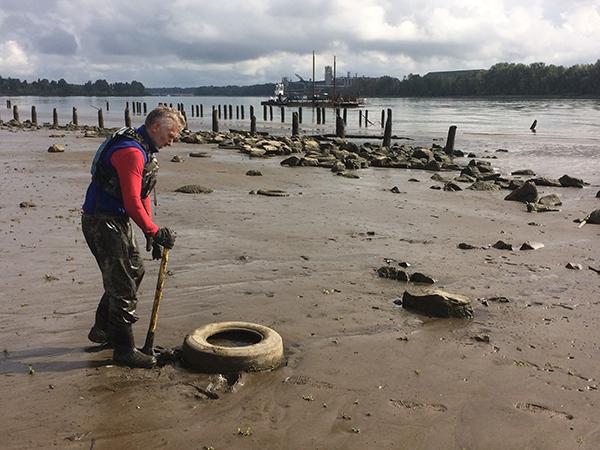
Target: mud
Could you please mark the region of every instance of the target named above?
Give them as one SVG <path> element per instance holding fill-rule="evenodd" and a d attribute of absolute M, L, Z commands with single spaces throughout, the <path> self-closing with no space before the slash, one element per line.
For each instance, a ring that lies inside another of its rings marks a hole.
<path fill-rule="evenodd" d="M 80 448 L 351 449 L 477 449 L 592 449 L 600 447 L 598 334 L 600 277 L 594 270 L 567 270 L 567 262 L 597 269 L 599 226 L 591 224 L 579 229 L 573 220 L 597 208 L 598 179 L 583 188 L 560 188 L 561 212 L 536 215 L 537 226 L 528 226 L 531 216 L 520 203 L 503 201 L 503 191 L 434 191 L 425 183 L 409 183 L 409 178 L 428 182 L 431 172 L 380 168 L 362 169 L 359 179 L 337 177 L 319 167 L 281 168 L 280 157 L 259 160 L 213 145 L 193 146 L 212 157 L 185 159 L 181 164 L 168 163 L 174 154 L 187 154 L 191 147 L 182 143 L 161 151 L 156 222 L 174 228 L 179 236 L 170 256 L 170 275 L 166 278 L 155 343 L 166 348 L 180 346 L 186 334 L 208 322 L 242 320 L 268 325 L 283 335 L 287 364 L 275 372 L 246 374 L 234 384 L 170 365 L 146 371 L 113 366 L 109 349 L 88 352 L 87 335 L 102 288 L 99 272 L 79 229 L 79 210 L 89 178 L 89 163 L 101 138 L 84 138 L 81 131 L 66 131 L 59 141 L 44 130 L 15 132 L 0 129 L 0 230 L 3 236 L 0 252 L 0 367 L 3 449 Z M 472 300 L 474 320 L 435 319 L 396 307 L 393 301 L 403 295 L 404 284 L 378 277 L 376 270 L 388 260 L 411 261 L 413 271 L 435 274 L 437 288 L 465 295 Z M 159 265 L 147 255 L 135 333 L 139 345 L 143 344 Z M 459 242 L 486 243 L 500 241 L 519 243 L 530 240 L 546 245 L 537 251 L 460 250 Z M 173 193 L 178 186 L 200 182 L 215 191 L 206 197 Z M 261 170 L 260 189 L 290 193 L 289 197 L 275 198 L 247 193 L 259 187 L 247 170 Z M 52 143 L 65 145 L 65 153 L 47 153 Z M 473 301 L 505 296 L 511 302 Z M 553 187 L 537 187 L 544 194 L 556 193 Z M 509 152 L 502 165 L 510 168 Z M 401 195 L 388 192 L 395 185 Z M 36 205 L 21 209 L 20 202 Z"/>

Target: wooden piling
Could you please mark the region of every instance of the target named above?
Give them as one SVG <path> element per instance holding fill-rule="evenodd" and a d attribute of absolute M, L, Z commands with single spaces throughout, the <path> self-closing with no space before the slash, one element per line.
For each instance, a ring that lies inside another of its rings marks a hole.
<path fill-rule="evenodd" d="M 317 107 L 316 114 L 317 112 L 317 116 L 316 121 L 317 119 L 317 125 L 320 125 L 321 123 L 321 108 L 319 107 Z"/>
<path fill-rule="evenodd" d="M 244 105 L 242 105 L 240 106 L 241 114 L 241 120 L 244 120 L 245 118 Z"/>
<path fill-rule="evenodd" d="M 299 117 L 298 112 L 293 112 L 292 115 L 292 136 L 298 136 L 299 134 Z"/>
<path fill-rule="evenodd" d="M 336 117 L 340 116 L 340 108 L 336 108 L 335 111 Z"/>
<path fill-rule="evenodd" d="M 321 110 L 322 110 L 321 114 L 322 124 L 325 124 L 326 122 L 326 112 L 325 107 L 322 107 Z"/>
<path fill-rule="evenodd" d="M 383 108 L 381 111 L 381 128 L 384 128 L 385 122 L 385 111 Z"/>
<path fill-rule="evenodd" d="M 6 100 L 6 103 L 7 109 L 11 109 L 12 108 L 11 104 L 11 100 Z"/>
<path fill-rule="evenodd" d="M 232 120 L 233 118 L 232 109 L 232 105 L 227 106 L 229 107 L 229 119 Z"/>
<path fill-rule="evenodd" d="M 203 118 L 203 106 L 202 104 L 198 105 L 200 106 L 200 117 Z"/>
<path fill-rule="evenodd" d="M 31 121 L 33 125 L 37 125 L 37 117 L 36 106 L 32 105 L 31 110 Z"/>
<path fill-rule="evenodd" d="M 344 122 L 343 117 L 338 114 L 337 116 L 336 114 L 336 137 L 343 138 L 345 138 L 345 126 Z"/>
<path fill-rule="evenodd" d="M 239 105 L 236 105 L 236 120 L 239 120 L 240 118 L 240 114 Z"/>
<path fill-rule="evenodd" d="M 254 111 L 254 106 L 251 105 L 249 108 L 250 118 L 254 117 L 255 116 Z"/>
<path fill-rule="evenodd" d="M 218 110 L 213 107 L 212 114 L 212 131 L 214 132 L 218 132 L 219 130 L 219 115 L 220 105 Z"/>
<path fill-rule="evenodd" d="M 269 105 L 269 115 L 270 121 L 273 121 L 273 109 L 272 105 Z"/>
<path fill-rule="evenodd" d="M 58 127 L 58 116 L 57 109 L 55 108 L 53 108 L 53 126 L 54 128 Z"/>
<path fill-rule="evenodd" d="M 73 107 L 72 114 L 72 124 L 76 126 L 78 125 L 78 115 L 77 108 L 75 107 Z"/>
<path fill-rule="evenodd" d="M 285 111 L 284 106 L 282 106 L 280 107 L 281 123 L 284 123 L 285 121 Z"/>
<path fill-rule="evenodd" d="M 143 102 L 143 114 L 146 115 L 147 115 L 147 103 L 145 102 Z"/>
<path fill-rule="evenodd" d="M 299 124 L 302 124 L 303 120 L 303 110 L 301 106 L 298 109 L 298 114 Z"/>
<path fill-rule="evenodd" d="M 364 119 L 365 127 L 368 127 L 369 123 L 368 118 L 368 110 L 365 110 L 364 113 Z"/>
<path fill-rule="evenodd" d="M 228 119 L 228 109 L 227 105 L 224 105 L 223 110 L 223 119 L 226 120 Z"/>
<path fill-rule="evenodd" d="M 343 108 L 343 120 L 345 125 L 347 125 L 347 108 Z"/>
<path fill-rule="evenodd" d="M 256 118 L 253 114 L 251 117 L 251 126 L 250 131 L 252 135 L 256 134 Z"/>
<path fill-rule="evenodd" d="M 449 127 L 446 143 L 444 150 L 446 154 L 452 154 L 454 150 L 455 138 L 457 128 L 458 127 L 453 125 Z"/>
<path fill-rule="evenodd" d="M 109 103 L 107 100 L 106 105 L 106 109 L 108 113 L 109 110 Z"/>
<path fill-rule="evenodd" d="M 221 105 L 218 105 L 218 119 L 221 119 Z"/>
<path fill-rule="evenodd" d="M 125 110 L 124 114 L 125 118 L 125 126 L 127 127 L 131 127 L 131 120 L 130 111 L 128 107 Z"/>
<path fill-rule="evenodd" d="M 359 128 L 362 127 L 362 110 L 357 111 L 359 112 Z"/>
<path fill-rule="evenodd" d="M 18 109 L 18 105 L 14 105 L 13 108 L 13 120 L 17 122 L 18 123 L 20 123 L 20 118 Z"/>
<path fill-rule="evenodd" d="M 267 119 L 267 105 L 263 105 L 263 119 L 266 123 Z M 252 114 L 251 115 L 252 117 Z"/>
<path fill-rule="evenodd" d="M 391 147 L 392 122 L 392 109 L 388 109 L 387 112 L 387 117 L 385 125 L 383 141 L 383 146 L 389 148 Z"/>
<path fill-rule="evenodd" d="M 101 108 L 99 109 L 98 110 L 98 127 L 101 129 L 105 128 L 104 127 L 104 123 L 103 112 Z"/>

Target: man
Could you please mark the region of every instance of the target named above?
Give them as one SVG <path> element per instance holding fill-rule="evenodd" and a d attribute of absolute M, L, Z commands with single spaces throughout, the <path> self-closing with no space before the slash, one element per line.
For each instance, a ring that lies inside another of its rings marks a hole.
<path fill-rule="evenodd" d="M 155 186 L 158 166 L 155 156 L 159 149 L 172 143 L 185 125 L 184 117 L 173 108 L 159 106 L 148 114 L 144 125 L 136 129 L 122 128 L 105 141 L 97 151 L 92 164 L 92 180 L 88 188 L 83 206 L 82 229 L 87 243 L 102 273 L 104 292 L 96 311 L 95 322 L 88 335 L 89 340 L 95 343 L 113 345 L 113 362 L 133 367 L 150 368 L 156 364 L 156 359 L 136 349 L 131 325 L 139 319 L 135 313 L 137 302 L 137 291 L 144 275 L 143 263 L 134 235 L 130 218 L 137 224 L 147 238 L 147 251 L 152 250 L 152 259 L 160 259 L 163 247 L 172 248 L 175 240 L 175 233 L 168 228 L 160 228 L 154 224 L 151 214 L 150 193 Z"/>

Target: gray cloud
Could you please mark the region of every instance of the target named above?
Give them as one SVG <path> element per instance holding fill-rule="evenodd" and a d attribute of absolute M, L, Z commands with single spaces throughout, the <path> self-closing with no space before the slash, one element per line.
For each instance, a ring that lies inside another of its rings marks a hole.
<path fill-rule="evenodd" d="M 191 0 L 172 0 L 168 5 L 159 0 L 115 1 L 80 0 L 75 4 L 67 0 L 36 1 L 30 0 L 0 0 L 0 76 L 62 77 L 77 83 L 99 78 L 115 81 L 136 79 L 149 86 L 260 83 L 299 73 L 310 76 L 311 51 L 317 51 L 318 74 L 337 54 L 338 70 L 367 75 L 390 75 L 400 77 L 410 72 L 417 73 L 439 70 L 488 67 L 498 61 L 532 62 L 536 61 L 563 64 L 594 62 L 597 57 L 596 42 L 600 41 L 600 8 L 597 0 L 530 0 L 525 7 L 520 0 L 496 0 L 488 2 L 460 0 L 245 0 L 214 2 Z"/>

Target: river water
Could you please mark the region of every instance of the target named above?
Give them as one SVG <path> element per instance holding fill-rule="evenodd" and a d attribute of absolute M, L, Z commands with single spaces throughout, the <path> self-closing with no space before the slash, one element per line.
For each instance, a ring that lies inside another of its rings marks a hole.
<path fill-rule="evenodd" d="M 382 135 L 381 110 L 391 108 L 393 112 L 393 135 L 412 138 L 411 144 L 430 146 L 434 141 L 443 145 L 449 125 L 457 125 L 457 131 L 455 148 L 481 155 L 498 156 L 495 166 L 508 170 L 527 167 L 538 171 L 540 175 L 558 177 L 565 173 L 581 177 L 595 184 L 600 183 L 600 99 L 529 99 L 505 98 L 483 99 L 429 98 L 425 99 L 407 98 L 371 98 L 360 108 L 347 110 L 347 134 Z M 173 104 L 184 103 L 190 130 L 208 130 L 211 126 L 210 110 L 213 105 L 232 105 L 233 119 L 219 121 L 221 129 L 249 129 L 249 108 L 254 106 L 258 130 L 280 135 L 291 134 L 291 114 L 299 108 L 286 108 L 283 123 L 279 108 L 273 108 L 273 120 L 264 120 L 260 97 L 171 97 L 0 97 L 0 120 L 12 119 L 12 111 L 6 108 L 6 99 L 19 106 L 21 120 L 29 119 L 32 104 L 36 106 L 39 123 L 52 122 L 52 109 L 57 108 L 60 125 L 71 121 L 73 107 L 78 108 L 79 124 L 97 125 L 97 109 L 103 108 L 105 127 L 121 126 L 124 122 L 125 102 L 146 102 L 149 109 L 161 102 Z M 335 129 L 334 111 L 327 108 L 325 125 L 316 125 L 315 109 L 303 107 L 302 133 L 333 133 Z M 359 127 L 359 111 L 368 110 L 372 125 Z M 192 117 L 191 105 L 203 105 L 204 117 Z M 245 120 L 236 119 L 236 105 L 245 108 Z M 143 121 L 143 115 L 132 115 L 132 122 L 137 125 Z M 531 132 L 528 127 L 537 119 L 536 133 Z M 509 153 L 496 153 L 496 149 L 506 149 Z"/>

